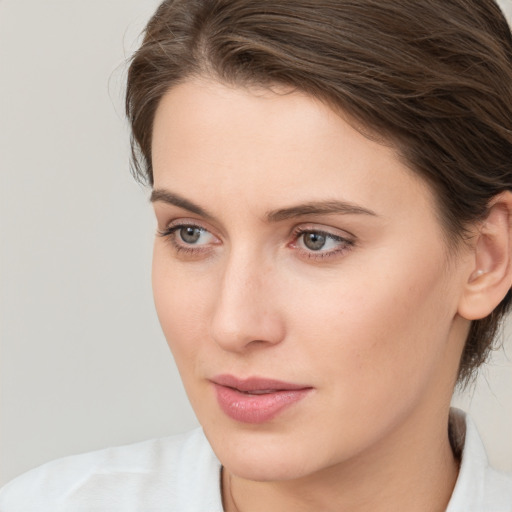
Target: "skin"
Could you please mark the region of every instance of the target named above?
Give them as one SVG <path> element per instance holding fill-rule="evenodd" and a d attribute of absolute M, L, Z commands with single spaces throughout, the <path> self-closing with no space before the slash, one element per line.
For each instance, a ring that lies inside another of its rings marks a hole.
<path fill-rule="evenodd" d="M 401 161 L 393 149 L 365 138 L 340 116 L 319 101 L 302 93 L 229 87 L 210 80 L 193 79 L 169 90 L 156 112 L 153 138 L 154 206 L 159 232 L 178 229 L 154 240 L 153 285 L 157 313 L 193 407 L 214 450 L 223 465 L 223 499 L 227 511 L 379 511 L 383 510 L 444 511 L 456 480 L 458 465 L 450 448 L 447 429 L 449 405 L 471 312 L 462 317 L 460 307 L 468 307 L 467 290 L 475 264 L 475 249 L 447 250 L 430 188 Z M 220 374 L 266 377 L 313 387 L 308 396 L 266 423 L 255 425 L 236 422 L 221 411 L 210 378 Z M 358 208 L 328 213 L 292 211 L 269 218 L 269 213 L 313 202 L 343 201 Z M 320 250 L 310 250 L 298 230 L 327 233 L 326 246 Z M 198 241 L 186 243 L 178 226 L 200 226 Z"/>

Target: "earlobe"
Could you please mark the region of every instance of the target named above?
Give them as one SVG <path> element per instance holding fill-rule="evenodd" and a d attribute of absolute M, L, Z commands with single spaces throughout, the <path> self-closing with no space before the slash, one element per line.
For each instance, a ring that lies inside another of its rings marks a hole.
<path fill-rule="evenodd" d="M 458 313 L 463 317 L 469 320 L 475 320 L 483 318 L 490 314 L 506 295 L 512 284 L 512 228 L 511 224 L 512 210 L 512 192 L 506 191 L 496 196 L 491 202 L 488 215 L 478 228 L 476 233 L 471 266 L 459 305 Z"/>

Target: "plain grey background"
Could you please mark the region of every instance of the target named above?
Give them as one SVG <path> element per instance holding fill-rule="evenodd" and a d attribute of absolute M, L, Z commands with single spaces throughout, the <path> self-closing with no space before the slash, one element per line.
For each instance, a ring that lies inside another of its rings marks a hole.
<path fill-rule="evenodd" d="M 153 310 L 150 282 L 151 247 L 154 228 L 147 192 L 131 178 L 128 165 L 128 128 L 123 115 L 123 91 L 127 58 L 136 47 L 140 32 L 159 1 L 147 0 L 0 0 L 0 445 L 0 484 L 35 466 L 61 456 L 180 432 L 197 425 Z M 480 377 L 475 389 L 454 401 L 473 414 L 495 465 L 512 471 L 512 335 L 505 340 L 506 352 L 501 350 Z M 503 0 L 502 4 L 511 16 L 511 0 Z"/>

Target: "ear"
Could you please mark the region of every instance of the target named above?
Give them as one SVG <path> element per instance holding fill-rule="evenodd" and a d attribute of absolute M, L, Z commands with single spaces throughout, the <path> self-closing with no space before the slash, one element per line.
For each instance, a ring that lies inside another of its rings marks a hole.
<path fill-rule="evenodd" d="M 490 314 L 506 295 L 512 284 L 512 238 L 511 234 L 512 204 L 512 194 L 509 190 L 494 197 L 490 204 L 488 216 L 477 228 L 475 242 L 473 246 L 471 263 L 460 302 L 458 312 L 462 317 L 471 320 L 482 319 Z"/>

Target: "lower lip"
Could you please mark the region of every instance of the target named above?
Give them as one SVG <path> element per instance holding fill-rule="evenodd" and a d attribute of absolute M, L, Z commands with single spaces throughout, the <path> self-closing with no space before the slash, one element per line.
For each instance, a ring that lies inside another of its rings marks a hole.
<path fill-rule="evenodd" d="M 260 424 L 271 420 L 285 409 L 303 399 L 313 389 L 309 388 L 294 390 L 284 390 L 258 395 L 253 395 L 241 392 L 229 387 L 214 384 L 219 405 L 223 412 L 233 420 L 245 423 Z"/>

